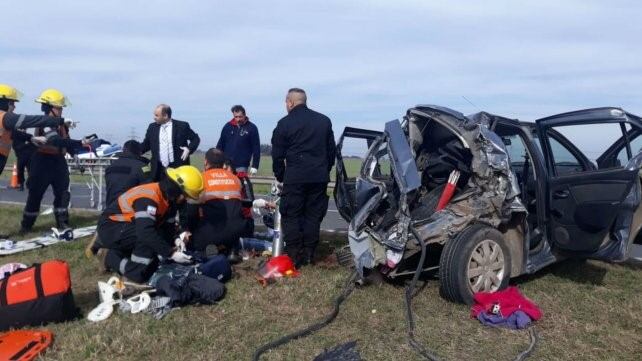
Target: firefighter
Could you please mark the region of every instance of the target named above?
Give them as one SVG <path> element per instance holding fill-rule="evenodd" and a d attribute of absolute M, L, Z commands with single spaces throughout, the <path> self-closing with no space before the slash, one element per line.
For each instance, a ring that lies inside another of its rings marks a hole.
<path fill-rule="evenodd" d="M 21 129 L 41 127 L 61 126 L 65 124 L 71 124 L 71 120 L 66 120 L 60 117 L 26 115 L 14 114 L 15 103 L 19 101 L 22 95 L 17 89 L 5 84 L 0 84 L 0 174 L 2 174 L 12 146 L 13 133 Z M 25 137 L 35 144 L 42 144 L 46 141 L 44 137 L 33 137 L 26 133 L 22 133 L 23 137 L 21 140 Z"/>
<path fill-rule="evenodd" d="M 21 233 L 29 232 L 32 228 L 40 211 L 40 205 L 46 189 L 51 185 L 53 190 L 54 198 L 53 204 L 56 227 L 60 230 L 69 229 L 69 219 L 68 208 L 70 200 L 69 185 L 69 172 L 65 157 L 67 150 L 66 148 L 50 144 L 46 144 L 38 147 L 32 159 L 27 181 L 28 195 L 21 224 Z M 46 89 L 35 101 L 41 104 L 41 109 L 45 115 L 56 117 L 62 117 L 63 108 L 69 105 L 67 97 L 57 89 Z M 42 127 L 35 129 L 34 136 L 45 136 L 46 138 L 68 140 L 70 124 L 62 125 L 48 128 Z"/>
<path fill-rule="evenodd" d="M 223 152 L 213 147 L 205 153 L 205 170 L 203 174 L 204 190 L 200 200 L 201 201 L 197 224 L 191 242 L 193 249 L 199 251 L 204 251 L 207 246 L 213 244 L 224 250 L 234 259 L 235 255 L 233 251 L 237 246 L 239 240 L 247 226 L 247 220 L 242 213 L 243 198 L 241 181 L 230 169 Z"/>
<path fill-rule="evenodd" d="M 159 182 L 143 184 L 130 189 L 109 205 L 103 212 L 99 220 L 97 229 L 99 246 L 107 249 L 104 260 L 105 267 L 118 272 L 129 280 L 138 283 L 142 283 L 148 280 L 158 267 L 159 258 L 172 260 L 178 263 L 191 263 L 191 257 L 175 247 L 173 241 L 176 231 L 175 223 L 177 206 L 185 202 L 187 198 L 198 199 L 203 187 L 201 172 L 193 166 L 182 166 L 177 168 L 169 168 L 165 170 L 166 175 Z"/>
<path fill-rule="evenodd" d="M 123 193 L 131 188 L 151 181 L 151 169 L 149 164 L 149 160 L 141 156 L 141 144 L 135 140 L 129 140 L 123 144 L 123 150 L 116 160 L 111 163 L 105 170 L 106 192 L 106 204 L 110 204 Z"/>

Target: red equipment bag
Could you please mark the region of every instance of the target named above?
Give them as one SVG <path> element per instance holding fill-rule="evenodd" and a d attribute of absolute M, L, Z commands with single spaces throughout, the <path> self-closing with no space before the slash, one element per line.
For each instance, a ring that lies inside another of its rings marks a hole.
<path fill-rule="evenodd" d="M 0 360 L 19 361 L 29 361 L 33 360 L 48 347 L 50 346 L 53 340 L 53 334 L 45 330 L 40 331 L 26 330 L 16 330 L 0 334 Z"/>
<path fill-rule="evenodd" d="M 68 264 L 61 260 L 53 260 L 40 264 L 35 264 L 31 267 L 14 273 L 0 281 L 0 331 L 25 326 L 34 326 L 54 322 L 68 321 L 75 318 L 80 314 L 75 304 L 71 286 L 70 274 Z"/>

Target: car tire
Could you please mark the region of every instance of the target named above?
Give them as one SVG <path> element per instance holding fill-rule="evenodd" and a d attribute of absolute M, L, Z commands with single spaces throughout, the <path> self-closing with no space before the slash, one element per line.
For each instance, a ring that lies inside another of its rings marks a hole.
<path fill-rule="evenodd" d="M 509 250 L 500 232 L 488 226 L 479 224 L 473 224 L 462 231 L 456 237 L 445 244 L 440 259 L 439 272 L 441 296 L 447 300 L 459 303 L 472 304 L 474 292 L 486 292 L 500 290 L 507 287 L 510 277 L 511 262 Z"/>
<path fill-rule="evenodd" d="M 351 269 L 355 267 L 354 260 L 354 256 L 351 250 L 349 244 L 340 248 L 335 251 L 335 255 L 337 260 L 337 263 L 341 266 Z"/>
<path fill-rule="evenodd" d="M 420 205 L 414 209 L 411 213 L 412 218 L 416 220 L 427 219 L 434 213 L 437 206 L 442 193 L 446 186 L 445 184 L 436 187 L 419 199 Z"/>

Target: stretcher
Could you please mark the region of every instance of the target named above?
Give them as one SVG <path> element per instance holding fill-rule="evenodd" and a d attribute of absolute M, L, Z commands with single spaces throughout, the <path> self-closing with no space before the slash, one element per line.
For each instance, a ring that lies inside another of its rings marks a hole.
<path fill-rule="evenodd" d="M 62 242 L 66 240 L 55 237 L 54 232 L 50 232 L 40 237 L 36 237 L 28 240 L 16 241 L 5 239 L 0 239 L 0 256 L 4 256 L 45 247 Z M 74 229 L 73 234 L 74 240 L 92 235 L 96 232 L 96 225 Z"/>
<path fill-rule="evenodd" d="M 103 205 L 104 199 L 103 194 L 103 190 L 105 183 L 105 169 L 111 165 L 111 163 L 118 158 L 111 156 L 98 156 L 93 153 L 86 153 L 79 156 L 69 157 L 66 158 L 70 173 L 77 173 L 82 175 L 86 174 L 90 177 L 86 184 L 90 191 L 90 206 L 99 210 L 103 210 Z"/>

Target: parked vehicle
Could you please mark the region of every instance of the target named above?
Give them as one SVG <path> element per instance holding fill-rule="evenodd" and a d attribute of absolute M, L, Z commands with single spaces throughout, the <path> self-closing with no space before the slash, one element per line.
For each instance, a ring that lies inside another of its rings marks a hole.
<path fill-rule="evenodd" d="M 450 301 L 471 303 L 474 292 L 499 290 L 507 286 L 510 278 L 534 272 L 557 261 L 571 257 L 589 258 L 617 262 L 626 260 L 633 242 L 639 243 L 642 224 L 640 169 L 642 162 L 642 120 L 637 116 L 613 107 L 582 110 L 552 116 L 528 123 L 483 112 L 467 116 L 445 107 L 422 105 L 408 110 L 403 119 L 387 122 L 383 132 L 351 128 L 345 128 L 338 144 L 335 200 L 341 216 L 349 222 L 349 247 L 355 266 L 362 276 L 374 270 L 390 278 L 414 273 L 419 261 L 420 241 L 427 246 L 427 255 L 423 270 L 438 270 L 441 295 Z M 358 174 L 350 174 L 344 162 L 346 141 L 366 143 L 368 148 Z M 459 176 L 454 194 L 443 210 L 435 211 L 449 178 L 458 172 Z"/>

